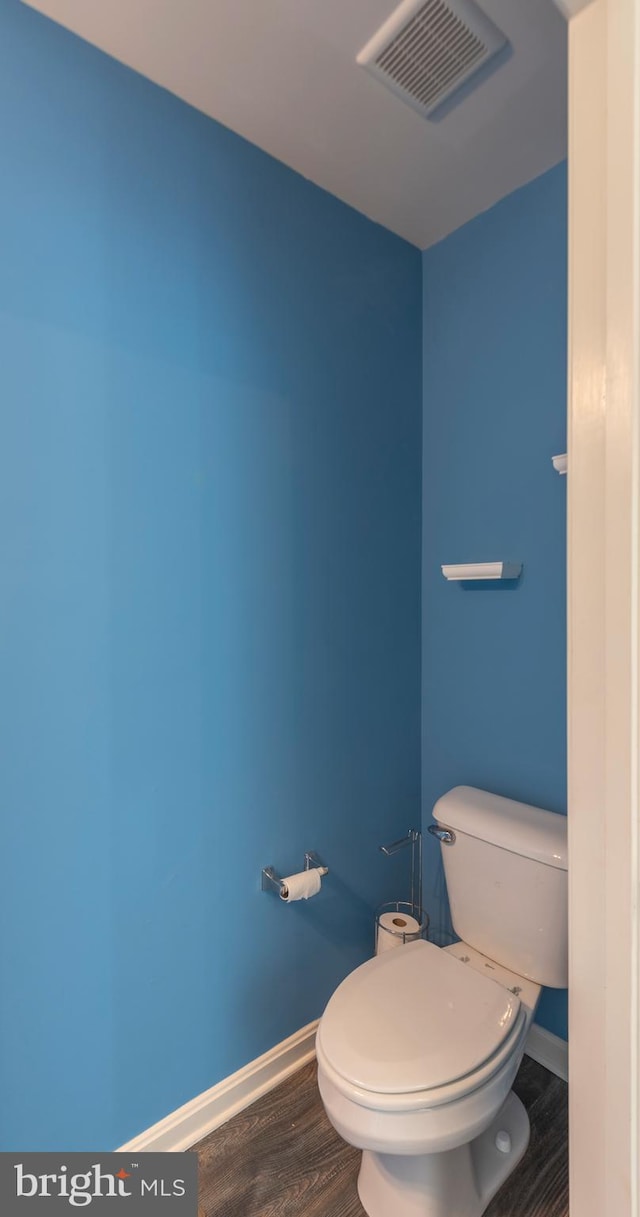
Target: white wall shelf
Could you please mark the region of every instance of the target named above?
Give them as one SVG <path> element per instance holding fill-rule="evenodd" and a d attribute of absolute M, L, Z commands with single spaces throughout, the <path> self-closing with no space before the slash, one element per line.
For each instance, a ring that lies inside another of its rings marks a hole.
<path fill-rule="evenodd" d="M 497 562 L 487 563 L 449 565 L 442 565 L 442 575 L 449 581 L 500 580 L 515 580 L 520 576 L 522 569 L 522 563 Z"/>
<path fill-rule="evenodd" d="M 567 452 L 563 454 L 556 455 L 551 458 L 555 470 L 562 475 L 566 475 L 568 468 L 568 457 Z"/>

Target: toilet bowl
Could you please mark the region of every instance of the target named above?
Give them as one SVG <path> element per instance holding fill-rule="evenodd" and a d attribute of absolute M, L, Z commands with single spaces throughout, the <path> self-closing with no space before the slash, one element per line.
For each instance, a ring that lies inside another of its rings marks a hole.
<path fill-rule="evenodd" d="M 543 984 L 560 987 L 566 983 L 566 873 L 566 822 L 563 817 L 469 788 L 455 788 L 436 805 L 436 820 L 447 828 L 445 862 L 454 926 L 463 923 L 471 932 L 462 941 L 443 949 L 419 939 L 363 963 L 338 986 L 321 1018 L 316 1041 L 319 1089 L 329 1120 L 346 1141 L 363 1151 L 357 1189 L 368 1217 L 479 1217 L 524 1154 L 529 1140 L 529 1121 L 521 1102 L 511 1090 Z"/>
<path fill-rule="evenodd" d="M 364 1151 L 357 1190 L 369 1217 L 450 1217 L 454 1200 L 456 1217 L 478 1217 L 526 1149 L 529 1132 L 528 1117 L 514 1095 L 504 1113 L 540 990 L 536 985 L 492 964 L 464 943 L 445 950 L 419 940 L 367 962 L 348 977 L 333 995 L 320 1024 L 316 1043 L 319 1091 L 330 1120 L 343 1139 Z M 486 1135 L 497 1118 L 500 1127 Z"/>

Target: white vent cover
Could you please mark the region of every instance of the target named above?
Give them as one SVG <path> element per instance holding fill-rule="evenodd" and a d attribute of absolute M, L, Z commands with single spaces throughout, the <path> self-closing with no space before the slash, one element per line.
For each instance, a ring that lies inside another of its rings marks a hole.
<path fill-rule="evenodd" d="M 358 55 L 356 61 L 424 116 L 428 116 L 506 44 L 506 38 L 472 0 L 404 0 Z"/>

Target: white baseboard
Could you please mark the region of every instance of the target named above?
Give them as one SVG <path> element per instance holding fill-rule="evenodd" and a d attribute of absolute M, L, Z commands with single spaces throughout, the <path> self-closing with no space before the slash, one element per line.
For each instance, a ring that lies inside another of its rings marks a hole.
<path fill-rule="evenodd" d="M 530 1029 L 525 1047 L 526 1054 L 565 1081 L 568 1081 L 568 1043 L 534 1022 Z"/>
<path fill-rule="evenodd" d="M 119 1152 L 183 1151 L 191 1147 L 215 1129 L 279 1084 L 315 1057 L 315 1036 L 318 1024 L 317 1019 L 272 1049 L 172 1113 L 121 1147 Z"/>
<path fill-rule="evenodd" d="M 182 1151 L 188 1149 L 283 1081 L 315 1057 L 315 1036 L 318 1024 L 317 1019 L 241 1069 L 172 1113 L 121 1147 L 119 1152 Z M 525 1048 L 526 1054 L 564 1080 L 568 1079 L 568 1046 L 566 1042 L 534 1023 L 529 1032 Z"/>

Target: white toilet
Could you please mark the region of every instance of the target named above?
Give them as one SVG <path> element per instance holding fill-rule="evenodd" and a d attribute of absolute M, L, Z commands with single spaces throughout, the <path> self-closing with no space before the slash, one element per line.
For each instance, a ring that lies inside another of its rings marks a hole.
<path fill-rule="evenodd" d="M 456 787 L 440 799 L 434 808 L 435 834 L 440 836 L 453 924 L 462 941 L 444 950 L 421 940 L 393 949 L 363 964 L 345 979 L 330 999 L 317 1031 L 318 1086 L 330 1121 L 345 1140 L 364 1151 L 358 1182 L 359 1197 L 369 1217 L 479 1217 L 527 1149 L 529 1118 L 511 1087 L 522 1057 L 542 986 L 567 986 L 567 871 L 566 818 L 469 787 Z"/>

